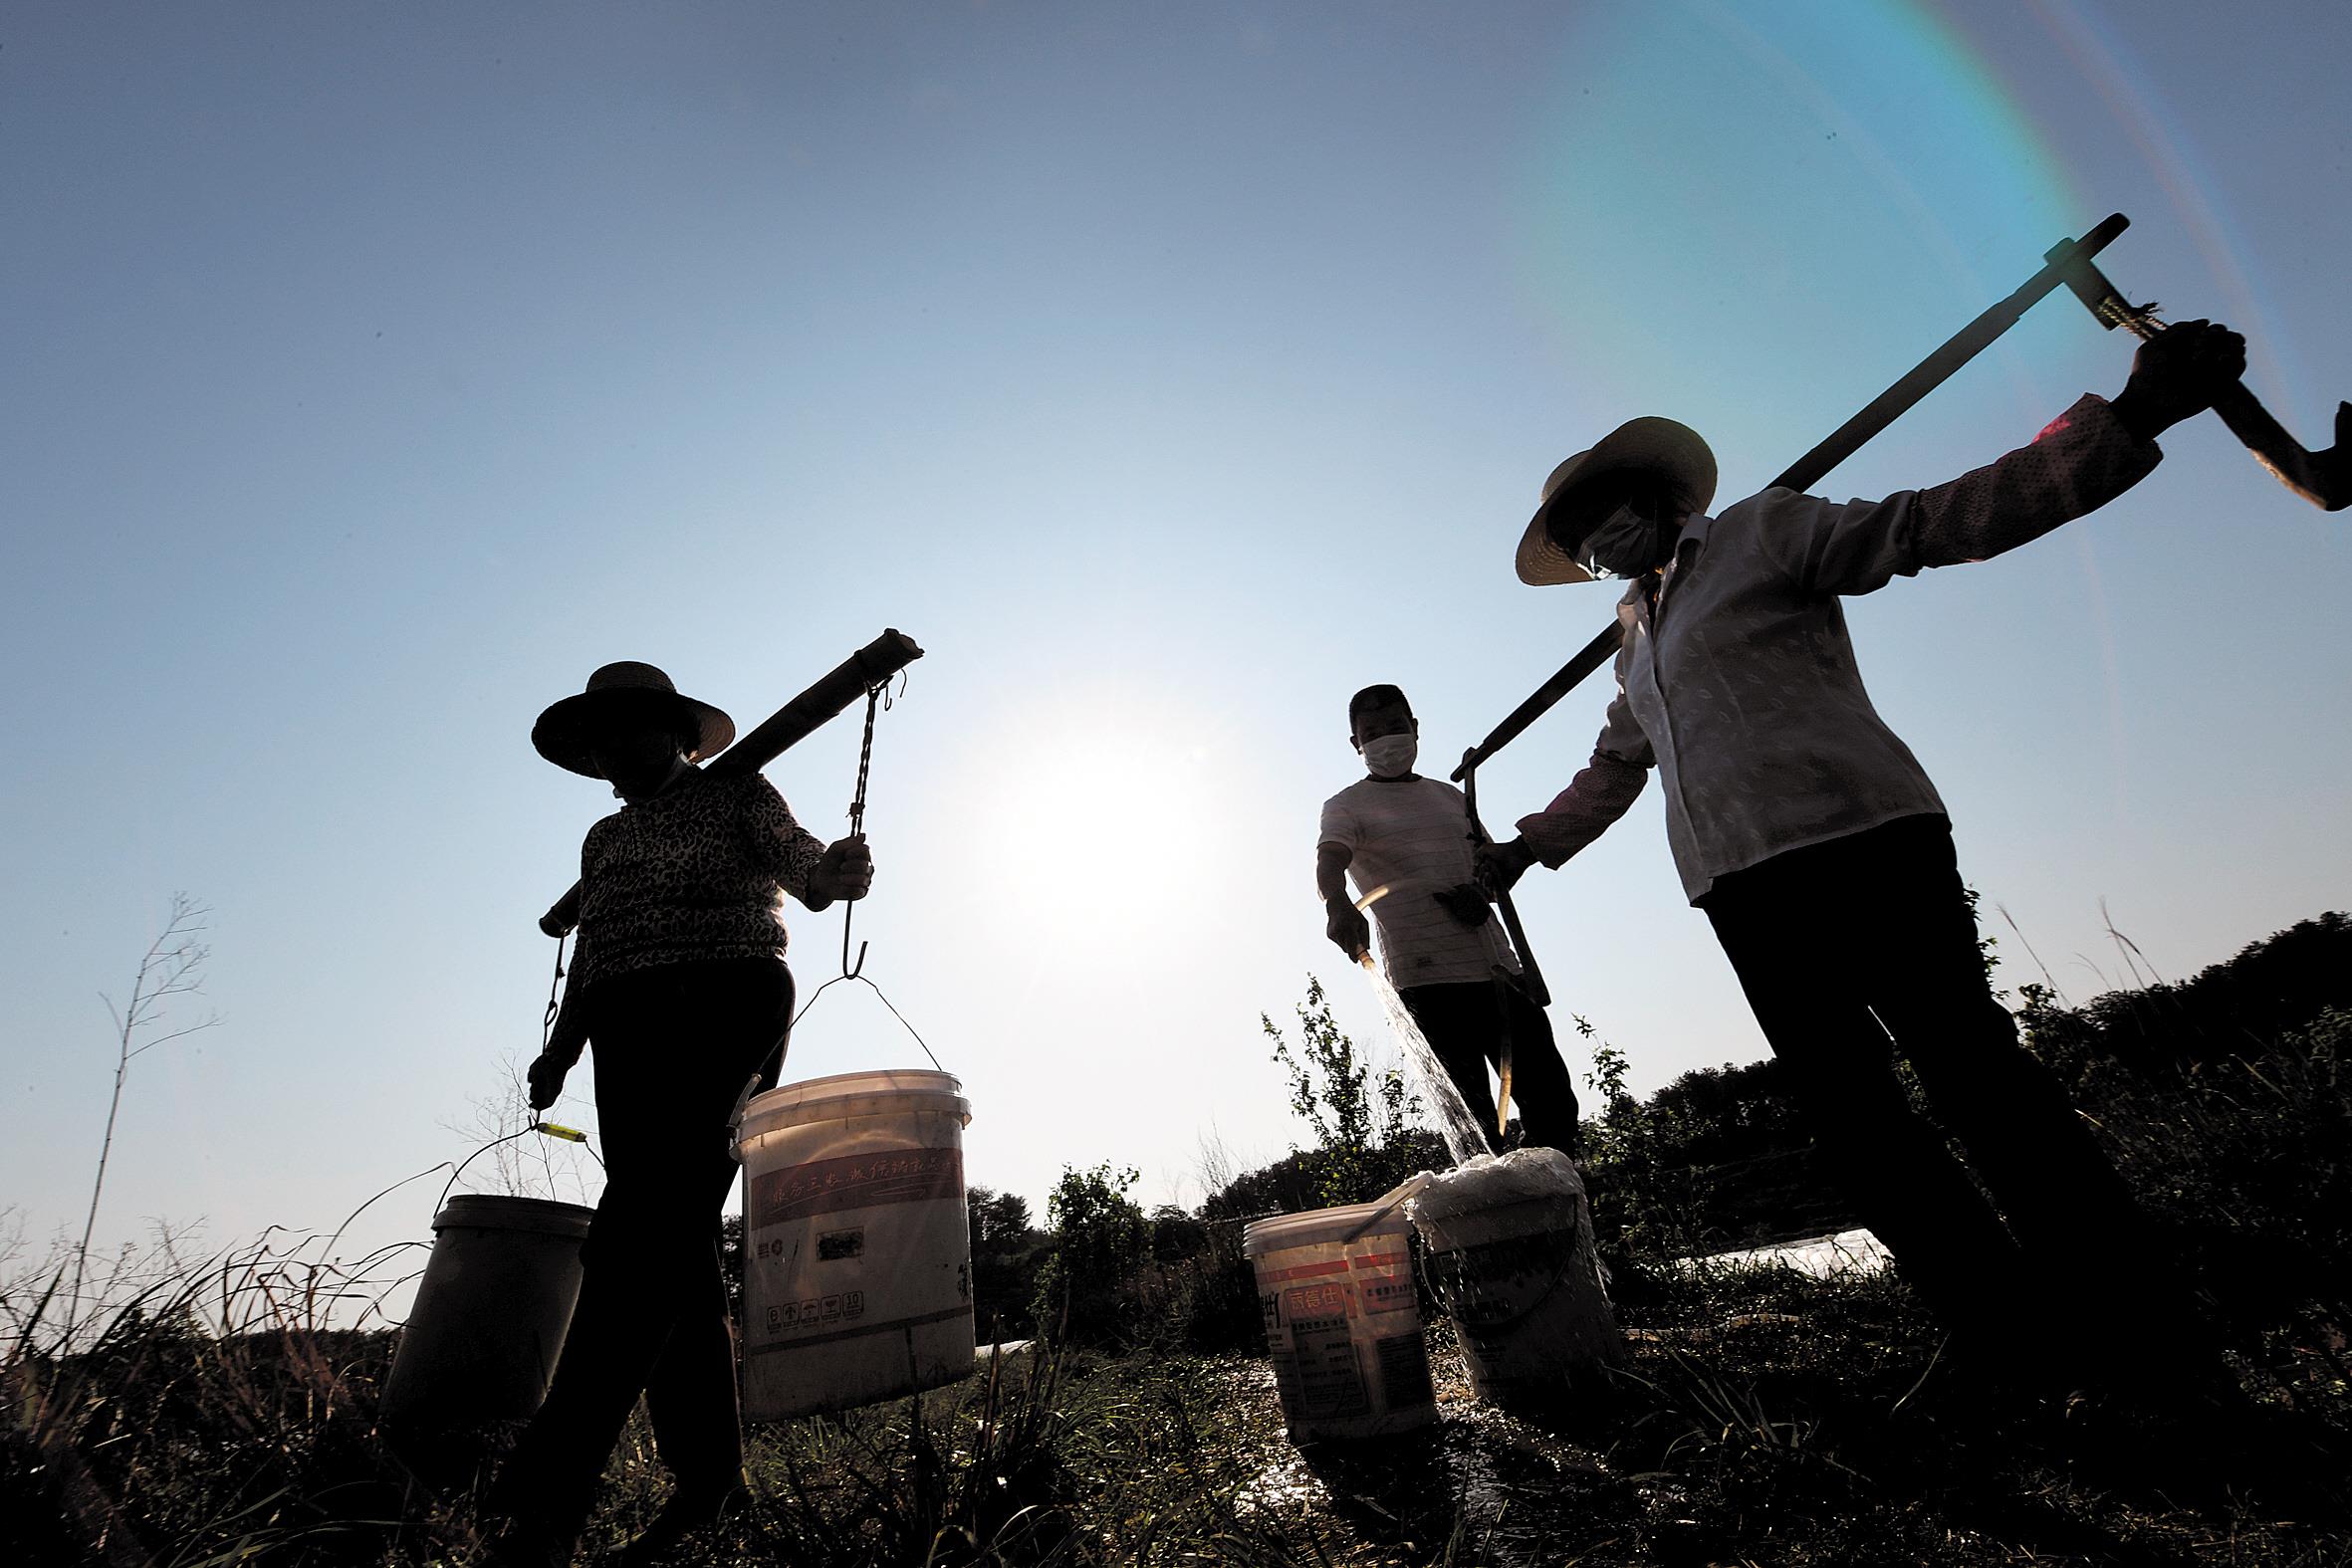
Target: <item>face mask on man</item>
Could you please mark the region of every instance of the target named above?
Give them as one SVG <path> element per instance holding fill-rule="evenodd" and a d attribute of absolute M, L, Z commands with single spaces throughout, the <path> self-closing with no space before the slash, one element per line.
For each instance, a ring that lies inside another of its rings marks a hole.
<path fill-rule="evenodd" d="M 1399 777 L 1410 772 L 1417 758 L 1417 737 L 1409 733 L 1377 737 L 1363 743 L 1361 750 L 1363 759 L 1372 774 L 1381 777 Z"/>
<path fill-rule="evenodd" d="M 1680 526 L 1679 518 L 1652 520 L 1641 515 L 1630 504 L 1622 504 L 1584 537 L 1575 554 L 1580 563 L 1600 578 L 1634 578 L 1671 560 Z"/>

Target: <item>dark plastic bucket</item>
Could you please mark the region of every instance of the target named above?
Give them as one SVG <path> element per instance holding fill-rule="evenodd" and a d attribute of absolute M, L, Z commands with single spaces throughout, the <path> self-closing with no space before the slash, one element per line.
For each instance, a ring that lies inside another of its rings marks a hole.
<path fill-rule="evenodd" d="M 502 1425 L 526 1421 L 543 1402 L 582 1285 L 581 1250 L 593 1211 L 577 1205 L 522 1197 L 457 1195 L 434 1220 L 435 1241 L 383 1390 L 379 1419 L 385 1437 L 402 1458 L 422 1473 L 457 1479 L 481 1457 L 486 1435 Z"/>
<path fill-rule="evenodd" d="M 1472 1392 L 1482 1400 L 1507 1407 L 1541 1408 L 1598 1383 L 1622 1344 L 1601 1278 L 1582 1180 L 1564 1153 L 1529 1147 L 1498 1157 L 1480 1156 L 1426 1184 L 1407 1206 L 1425 1245 L 1426 1278 L 1456 1325 Z"/>

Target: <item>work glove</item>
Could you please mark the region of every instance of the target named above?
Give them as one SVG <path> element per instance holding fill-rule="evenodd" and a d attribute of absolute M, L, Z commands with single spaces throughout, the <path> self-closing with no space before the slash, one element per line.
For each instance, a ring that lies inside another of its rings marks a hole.
<path fill-rule="evenodd" d="M 548 1038 L 542 1052 L 526 1069 L 533 1110 L 543 1110 L 553 1105 L 560 1094 L 569 1069 L 576 1064 L 588 1042 L 587 1011 L 573 997 L 567 996 L 548 1033 Z"/>
<path fill-rule="evenodd" d="M 1501 843 L 1483 843 L 1474 848 L 1474 865 L 1477 884 L 1489 899 L 1498 898 L 1509 891 L 1536 858 L 1523 836 Z"/>
<path fill-rule="evenodd" d="M 534 1059 L 527 1070 L 531 1106 L 534 1111 L 543 1111 L 553 1106 L 560 1095 L 568 1072 L 575 1058 L 567 1058 L 552 1052 L 544 1052 Z"/>
<path fill-rule="evenodd" d="M 1483 927 L 1492 917 L 1492 908 L 1485 893 L 1476 882 L 1467 882 L 1435 893 L 1434 898 L 1456 922 L 1473 929 Z"/>
<path fill-rule="evenodd" d="M 1343 898 L 1335 898 L 1327 902 L 1326 935 L 1351 962 L 1359 962 L 1369 952 L 1370 938 L 1369 922 L 1362 911 Z"/>
<path fill-rule="evenodd" d="M 2223 326 L 2201 319 L 2172 324 L 2139 346 L 2125 387 L 2111 402 L 2112 409 L 2136 438 L 2149 441 L 2169 427 L 2211 407 L 2218 396 L 2243 375 L 2246 363 L 2244 337 Z"/>

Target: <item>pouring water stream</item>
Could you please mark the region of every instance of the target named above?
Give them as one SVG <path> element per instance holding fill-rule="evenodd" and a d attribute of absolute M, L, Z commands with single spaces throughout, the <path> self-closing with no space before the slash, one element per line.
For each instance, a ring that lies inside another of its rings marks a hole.
<path fill-rule="evenodd" d="M 1358 961 L 1368 976 L 1398 1043 L 1411 1066 L 1428 1103 L 1435 1109 L 1441 1134 L 1455 1165 L 1490 1152 L 1481 1119 L 1470 1109 L 1391 982 L 1367 951 Z M 1363 911 L 1391 890 L 1386 883 L 1364 894 L 1355 904 Z"/>

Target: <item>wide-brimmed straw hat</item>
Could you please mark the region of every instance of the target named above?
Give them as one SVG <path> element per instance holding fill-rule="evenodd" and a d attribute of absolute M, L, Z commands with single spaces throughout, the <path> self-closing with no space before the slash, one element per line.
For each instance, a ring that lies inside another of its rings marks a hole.
<path fill-rule="evenodd" d="M 1678 506 L 1692 514 L 1704 514 L 1712 500 L 1718 480 L 1717 462 L 1710 448 L 1694 429 L 1670 419 L 1647 415 L 1625 422 L 1587 451 L 1578 453 L 1556 466 L 1543 486 L 1541 502 L 1523 536 L 1516 557 L 1517 573 L 1524 582 L 1540 585 L 1594 580 L 1590 573 L 1553 541 L 1548 526 L 1576 489 L 1601 476 L 1632 472 L 1652 475 L 1666 482 Z"/>
<path fill-rule="evenodd" d="M 695 737 L 689 760 L 708 758 L 727 747 L 735 737 L 735 724 L 723 710 L 679 694 L 668 676 L 656 666 L 636 661 L 619 661 L 601 666 L 589 675 L 585 691 L 552 704 L 540 715 L 532 733 L 532 743 L 542 756 L 564 769 L 592 778 L 602 778 L 589 756 L 594 745 L 615 731 L 663 723 L 671 724 L 682 738 Z"/>

